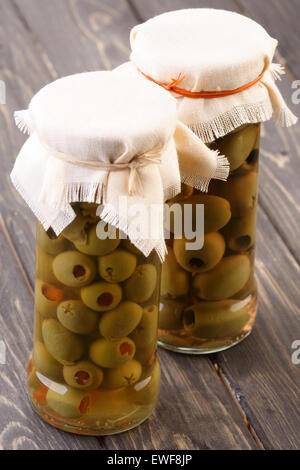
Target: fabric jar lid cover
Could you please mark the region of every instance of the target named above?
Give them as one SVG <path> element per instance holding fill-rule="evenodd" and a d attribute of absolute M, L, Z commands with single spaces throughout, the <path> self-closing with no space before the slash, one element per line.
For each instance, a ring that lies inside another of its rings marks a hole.
<path fill-rule="evenodd" d="M 180 175 L 175 143 L 173 138 L 176 125 L 176 101 L 169 93 L 146 80 L 129 67 L 121 68 L 114 71 L 91 72 L 69 76 L 58 80 L 44 87 L 33 97 L 28 110 L 16 112 L 15 116 L 18 127 L 30 134 L 18 156 L 11 174 L 12 182 L 40 221 L 47 231 L 51 226 L 57 235 L 75 218 L 75 213 L 71 206 L 71 202 L 94 202 L 102 205 L 101 219 L 125 232 L 136 246 L 147 256 L 154 248 L 162 260 L 166 251 L 163 226 L 163 210 L 157 219 L 156 237 L 146 233 L 148 209 L 153 204 L 163 207 L 163 202 L 180 192 Z M 120 195 L 126 198 L 128 213 L 134 204 L 141 204 L 144 210 L 139 215 L 139 226 L 144 233 L 136 234 L 136 225 L 133 230 L 134 216 L 128 219 L 120 210 L 119 201 Z"/>
<path fill-rule="evenodd" d="M 131 32 L 131 59 L 140 71 L 149 78 L 169 88 L 178 101 L 178 118 L 187 125 L 205 142 L 210 142 L 225 135 L 241 125 L 266 121 L 273 116 L 280 125 L 290 126 L 298 120 L 287 107 L 275 83 L 275 79 L 284 73 L 281 65 L 271 63 L 277 46 L 277 41 L 271 37 L 261 25 L 246 17 L 230 11 L 200 8 L 174 11 L 157 16 L 133 28 Z M 222 96 L 213 97 L 195 97 L 195 93 L 206 92 L 234 91 L 245 86 L 243 91 Z M 193 97 L 175 93 L 175 87 L 194 92 Z"/>

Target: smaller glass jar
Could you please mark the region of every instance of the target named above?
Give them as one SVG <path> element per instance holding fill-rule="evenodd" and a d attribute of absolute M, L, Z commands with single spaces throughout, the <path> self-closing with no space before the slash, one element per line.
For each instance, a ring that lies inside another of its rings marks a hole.
<path fill-rule="evenodd" d="M 204 204 L 204 244 L 202 249 L 196 251 L 186 250 L 186 238 L 175 239 L 173 234 L 168 242 L 168 256 L 163 266 L 162 273 L 159 325 L 159 345 L 165 348 L 184 353 L 203 354 L 223 350 L 240 342 L 251 332 L 257 312 L 257 290 L 254 272 L 255 240 L 257 203 L 260 124 L 250 124 L 241 127 L 212 143 L 210 148 L 217 149 L 229 159 L 231 171 L 227 182 L 212 180 L 207 195 L 183 184 L 181 194 L 171 201 L 184 205 L 191 204 L 194 208 L 196 204 Z M 195 208 L 192 213 L 193 228 L 195 231 Z"/>
<path fill-rule="evenodd" d="M 46 233 L 39 223 L 37 229 L 37 242 L 34 345 L 28 368 L 28 389 L 33 409 L 47 422 L 66 431 L 82 434 L 101 435 L 117 433 L 128 430 L 145 420 L 154 408 L 158 398 L 160 377 L 160 367 L 156 352 L 159 284 L 161 264 L 155 252 L 146 258 L 126 239 L 121 239 L 118 233 L 115 239 L 100 240 L 97 236 L 96 229 L 99 219 L 96 215 L 96 204 L 80 203 L 72 205 L 78 217 L 57 238 L 51 230 Z"/>

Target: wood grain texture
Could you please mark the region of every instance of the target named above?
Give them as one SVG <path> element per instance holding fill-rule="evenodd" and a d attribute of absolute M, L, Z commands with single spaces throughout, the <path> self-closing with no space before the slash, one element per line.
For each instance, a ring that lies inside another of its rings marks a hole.
<path fill-rule="evenodd" d="M 299 265 L 292 256 L 264 213 L 260 211 L 258 224 L 259 228 L 258 233 L 256 270 L 259 283 L 259 311 L 257 320 L 254 330 L 248 339 L 233 349 L 217 355 L 216 360 L 223 376 L 263 445 L 267 449 L 299 449 L 300 417 L 298 412 L 300 405 L 300 366 L 293 365 L 291 357 L 293 351 L 291 347 L 293 341 L 300 338 L 300 303 L 299 280 L 300 272 Z"/>
<path fill-rule="evenodd" d="M 30 407 L 26 389 L 27 382 L 26 378 L 27 364 L 28 357 L 32 347 L 33 309 L 33 298 L 27 287 L 11 253 L 4 234 L 2 221 L 0 218 L 0 266 L 1 272 L 0 295 L 0 340 L 5 341 L 6 351 L 6 364 L 0 364 L 0 450 L 55 450 L 66 450 L 70 449 L 77 450 L 99 450 L 99 443 L 95 438 L 72 436 L 54 429 L 39 419 Z"/>
<path fill-rule="evenodd" d="M 244 423 L 240 413 L 221 383 L 211 363 L 207 357 L 202 358 L 172 353 L 167 351 L 159 350 L 159 355 L 162 366 L 162 373 L 161 390 L 158 404 L 152 416 L 143 424 L 130 432 L 117 436 L 105 437 L 105 446 L 109 449 L 179 449 L 183 450 L 232 449 L 258 449 Z"/>

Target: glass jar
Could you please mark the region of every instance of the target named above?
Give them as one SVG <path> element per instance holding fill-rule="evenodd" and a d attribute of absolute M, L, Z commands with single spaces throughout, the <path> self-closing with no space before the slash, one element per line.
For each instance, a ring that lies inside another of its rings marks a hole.
<path fill-rule="evenodd" d="M 92 435 L 105 435 L 125 431 L 139 424 L 147 418 L 155 406 L 159 394 L 160 367 L 156 352 L 160 271 L 161 267 L 157 255 L 153 253 L 147 259 L 126 239 L 122 239 L 116 231 L 116 237 L 103 240 L 97 237 L 96 228 L 99 221 L 94 204 L 81 203 L 72 205 L 77 215 L 75 220 L 57 238 L 51 230 L 46 233 L 39 223 L 37 229 L 37 249 L 36 272 L 34 346 L 28 369 L 28 380 L 29 394 L 33 408 L 48 423 L 69 432 Z"/>
<path fill-rule="evenodd" d="M 226 349 L 240 342 L 251 332 L 257 312 L 257 290 L 254 272 L 254 259 L 257 201 L 260 124 L 247 124 L 210 144 L 210 148 L 217 149 L 228 158 L 231 170 L 227 182 L 212 180 L 206 195 L 183 184 L 181 194 L 169 203 L 192 204 L 192 221 L 195 225 L 195 204 L 204 204 L 204 245 L 200 251 L 186 250 L 186 240 L 182 238 L 176 239 L 173 234 L 168 242 L 168 255 L 162 270 L 161 294 L 159 320 L 159 345 L 167 349 L 185 353 L 201 354 L 214 352 Z"/>

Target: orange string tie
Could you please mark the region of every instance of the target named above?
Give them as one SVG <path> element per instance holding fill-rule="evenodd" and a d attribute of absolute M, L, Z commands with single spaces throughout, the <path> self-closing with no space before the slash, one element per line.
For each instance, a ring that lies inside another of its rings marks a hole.
<path fill-rule="evenodd" d="M 177 78 L 172 78 L 170 84 L 165 86 L 166 89 L 169 90 L 170 90 L 175 87 L 179 84 L 184 80 L 185 76 L 180 72 Z"/>

